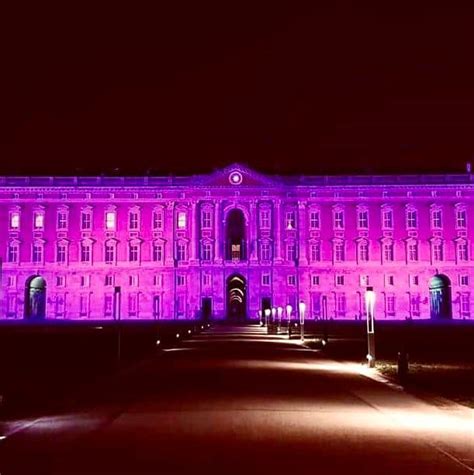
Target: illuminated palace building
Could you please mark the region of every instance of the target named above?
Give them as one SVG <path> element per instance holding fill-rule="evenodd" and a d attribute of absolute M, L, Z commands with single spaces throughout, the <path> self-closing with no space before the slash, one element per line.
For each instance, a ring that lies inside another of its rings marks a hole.
<path fill-rule="evenodd" d="M 471 174 L 382 176 L 266 176 L 237 164 L 207 175 L 180 177 L 0 177 L 1 319 L 180 319 L 201 318 L 245 320 L 256 319 L 260 309 L 290 305 L 297 311 L 299 301 L 306 302 L 306 318 L 362 319 L 365 315 L 364 292 L 369 284 L 377 293 L 376 315 L 378 319 L 433 318 L 471 318 L 471 281 L 474 277 L 471 256 L 471 243 L 474 221 L 471 217 L 474 193 Z"/>

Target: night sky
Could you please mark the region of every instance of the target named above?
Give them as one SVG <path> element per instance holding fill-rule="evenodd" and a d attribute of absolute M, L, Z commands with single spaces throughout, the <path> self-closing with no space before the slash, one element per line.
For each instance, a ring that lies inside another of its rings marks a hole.
<path fill-rule="evenodd" d="M 130 1 L 126 4 L 95 2 L 86 8 L 82 2 L 63 2 L 52 7 L 42 2 L 18 6 L 2 15 L 0 166 L 1 174 L 184 174 L 206 172 L 236 161 L 269 173 L 408 173 L 464 171 L 466 161 L 474 160 L 474 9 L 433 7 L 432 2 L 407 2 L 406 9 L 397 2 L 327 2 L 325 7 L 295 2 L 268 4 L 260 2 L 154 2 L 154 7 Z"/>

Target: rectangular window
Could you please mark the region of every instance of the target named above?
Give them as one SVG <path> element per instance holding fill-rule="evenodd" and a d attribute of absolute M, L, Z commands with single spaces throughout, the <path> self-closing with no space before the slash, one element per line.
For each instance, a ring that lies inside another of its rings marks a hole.
<path fill-rule="evenodd" d="M 177 246 L 177 255 L 176 257 L 178 261 L 186 261 L 187 254 L 186 249 L 186 244 L 184 243 L 178 243 Z"/>
<path fill-rule="evenodd" d="M 138 262 L 139 260 L 139 245 L 137 244 L 130 244 L 129 247 L 129 262 Z"/>
<path fill-rule="evenodd" d="M 17 296 L 14 294 L 9 294 L 7 298 L 7 317 L 14 317 L 16 316 L 17 308 Z"/>
<path fill-rule="evenodd" d="M 313 292 L 311 295 L 311 300 L 312 314 L 313 318 L 317 319 L 317 318 L 321 317 L 322 314 L 321 309 L 321 294 L 318 292 Z"/>
<path fill-rule="evenodd" d="M 295 286 L 296 284 L 296 275 L 288 275 L 287 278 L 287 284 L 290 286 Z"/>
<path fill-rule="evenodd" d="M 386 280 L 385 278 L 386 286 L 394 286 L 394 276 L 392 275 L 386 275 Z"/>
<path fill-rule="evenodd" d="M 319 286 L 320 284 L 320 276 L 318 275 L 312 275 L 311 281 L 313 286 Z"/>
<path fill-rule="evenodd" d="M 107 242 L 105 245 L 105 263 L 108 264 L 114 264 L 116 261 L 116 247 L 115 243 L 111 242 Z"/>
<path fill-rule="evenodd" d="M 38 264 L 43 262 L 43 251 L 44 249 L 43 244 L 39 243 L 35 243 L 32 248 L 32 262 Z"/>
<path fill-rule="evenodd" d="M 458 261 L 468 261 L 469 256 L 468 255 L 468 246 L 466 242 L 459 242 L 457 245 L 457 255 Z"/>
<path fill-rule="evenodd" d="M 285 227 L 287 230 L 291 230 L 296 229 L 296 212 L 293 210 L 291 210 L 286 212 Z"/>
<path fill-rule="evenodd" d="M 138 316 L 138 294 L 134 293 L 133 294 L 129 294 L 128 303 L 128 316 L 130 317 L 134 317 Z"/>
<path fill-rule="evenodd" d="M 34 215 L 34 230 L 43 230 L 44 228 L 44 213 L 42 212 L 35 212 Z"/>
<path fill-rule="evenodd" d="M 66 283 L 66 280 L 65 276 L 59 275 L 57 275 L 56 278 L 56 286 L 59 287 L 64 287 Z"/>
<path fill-rule="evenodd" d="M 383 254 L 384 262 L 390 262 L 394 261 L 394 244 L 391 242 L 385 242 L 383 245 Z"/>
<path fill-rule="evenodd" d="M 407 250 L 408 255 L 407 255 L 409 263 L 410 262 L 417 262 L 418 260 L 418 243 L 414 242 L 408 243 Z"/>
<path fill-rule="evenodd" d="M 134 274 L 129 276 L 129 286 L 134 287 L 138 287 L 139 283 L 139 276 Z"/>
<path fill-rule="evenodd" d="M 369 276 L 367 275 L 360 275 L 360 286 L 365 287 L 370 285 L 369 280 Z"/>
<path fill-rule="evenodd" d="M 182 211 L 179 211 L 177 215 L 177 225 L 178 229 L 185 229 L 186 227 L 186 212 Z"/>
<path fill-rule="evenodd" d="M 153 211 L 152 222 L 152 226 L 153 230 L 162 230 L 163 228 L 163 212 L 160 208 L 160 210 L 155 210 Z"/>
<path fill-rule="evenodd" d="M 57 213 L 57 230 L 66 230 L 68 227 L 68 212 L 63 210 L 59 210 Z"/>
<path fill-rule="evenodd" d="M 320 212 L 315 210 L 312 210 L 310 213 L 310 229 L 311 229 L 315 230 L 320 229 Z"/>
<path fill-rule="evenodd" d="M 105 216 L 106 220 L 106 230 L 110 231 L 114 231 L 116 228 L 116 212 L 114 211 L 107 211 Z"/>
<path fill-rule="evenodd" d="M 201 259 L 205 261 L 210 261 L 212 258 L 212 246 L 210 242 L 204 242 L 202 243 L 201 252 Z"/>
<path fill-rule="evenodd" d="M 461 287 L 462 286 L 468 286 L 469 284 L 469 276 L 467 275 L 460 275 L 459 279 Z"/>
<path fill-rule="evenodd" d="M 346 314 L 346 297 L 344 293 L 337 293 L 336 296 L 336 315 L 339 316 L 344 317 Z"/>
<path fill-rule="evenodd" d="M 271 282 L 270 274 L 266 273 L 262 274 L 262 285 L 267 286 L 269 286 Z"/>
<path fill-rule="evenodd" d="M 157 274 L 153 276 L 153 285 L 156 286 L 161 286 L 162 280 L 162 276 L 159 274 Z"/>
<path fill-rule="evenodd" d="M 109 294 L 106 294 L 104 297 L 104 315 L 107 317 L 111 317 L 113 314 L 113 295 Z"/>
<path fill-rule="evenodd" d="M 386 297 L 386 315 L 389 316 L 395 316 L 396 312 L 395 297 L 395 295 L 391 294 L 387 294 Z"/>
<path fill-rule="evenodd" d="M 130 211 L 129 214 L 129 230 L 131 231 L 135 231 L 139 230 L 139 212 L 137 211 Z"/>
<path fill-rule="evenodd" d="M 92 213 L 89 211 L 82 211 L 81 214 L 81 219 L 80 224 L 81 230 L 86 231 L 88 231 L 92 229 Z"/>
<path fill-rule="evenodd" d="M 271 248 L 269 243 L 265 242 L 263 243 L 261 243 L 261 252 L 260 254 L 261 260 L 267 261 L 271 259 Z"/>
<path fill-rule="evenodd" d="M 61 264 L 65 264 L 67 261 L 67 245 L 63 243 L 58 243 L 56 249 L 56 262 Z"/>
<path fill-rule="evenodd" d="M 212 278 L 211 274 L 208 273 L 204 273 L 203 276 L 203 285 L 206 287 L 210 287 L 212 284 Z"/>
<path fill-rule="evenodd" d="M 109 274 L 105 276 L 105 286 L 113 286 L 114 284 L 114 276 Z"/>
<path fill-rule="evenodd" d="M 296 244 L 294 243 L 288 243 L 287 246 L 287 260 L 290 261 L 295 261 L 296 259 Z"/>
<path fill-rule="evenodd" d="M 406 214 L 407 220 L 407 228 L 410 229 L 414 229 L 418 227 L 418 215 L 417 210 L 413 209 L 409 209 Z"/>
<path fill-rule="evenodd" d="M 382 213 L 382 223 L 383 229 L 393 229 L 394 225 L 393 214 L 393 210 L 389 209 L 384 209 Z"/>
<path fill-rule="evenodd" d="M 456 212 L 456 228 L 459 229 L 465 229 L 467 225 L 467 213 L 465 209 L 457 209 Z"/>
<path fill-rule="evenodd" d="M 439 262 L 444 260 L 444 252 L 443 243 L 439 242 L 435 242 L 437 243 L 433 243 L 433 248 L 432 246 L 433 252 L 433 260 Z"/>
<path fill-rule="evenodd" d="M 358 229 L 368 229 L 369 224 L 368 221 L 368 210 L 359 210 L 358 213 Z"/>
<path fill-rule="evenodd" d="M 162 262 L 163 260 L 163 246 L 164 245 L 155 243 L 153 246 L 152 255 L 153 261 L 156 262 Z"/>
<path fill-rule="evenodd" d="M 79 313 L 81 317 L 85 317 L 89 316 L 89 295 L 87 294 L 81 294 L 79 297 Z"/>
<path fill-rule="evenodd" d="M 202 211 L 201 223 L 201 227 L 204 229 L 210 229 L 212 226 L 212 211 L 207 209 Z"/>
<path fill-rule="evenodd" d="M 260 225 L 262 229 L 270 229 L 271 225 L 270 209 L 261 209 L 260 212 Z"/>
<path fill-rule="evenodd" d="M 89 262 L 91 262 L 92 258 L 92 246 L 88 243 L 86 243 L 82 242 L 80 248 L 80 261 L 84 263 Z"/>
<path fill-rule="evenodd" d="M 432 217 L 431 215 L 432 221 L 432 228 L 435 229 L 442 229 L 442 212 L 440 209 L 436 209 L 432 211 Z"/>
<path fill-rule="evenodd" d="M 9 222 L 10 226 L 10 230 L 18 230 L 20 227 L 20 213 L 15 211 L 11 212 L 10 211 Z"/>
<path fill-rule="evenodd" d="M 413 294 L 409 296 L 410 302 L 410 313 L 412 317 L 416 317 L 420 316 L 421 313 L 420 308 L 420 301 L 421 299 L 419 294 Z"/>
<path fill-rule="evenodd" d="M 460 295 L 460 299 L 461 315 L 463 317 L 470 317 L 470 293 L 463 293 Z"/>
<path fill-rule="evenodd" d="M 310 246 L 310 258 L 312 262 L 317 262 L 321 261 L 321 250 L 320 243 L 312 243 Z"/>
<path fill-rule="evenodd" d="M 90 277 L 89 275 L 85 275 L 80 277 L 80 287 L 89 287 L 90 285 Z"/>
<path fill-rule="evenodd" d="M 16 243 L 10 243 L 8 246 L 7 261 L 10 263 L 18 263 L 19 261 L 19 245 Z"/>
<path fill-rule="evenodd" d="M 177 286 L 185 286 L 186 284 L 186 276 L 184 275 L 177 275 Z"/>
<path fill-rule="evenodd" d="M 7 287 L 11 288 L 16 287 L 16 276 L 8 276 L 7 283 Z"/>
<path fill-rule="evenodd" d="M 334 229 L 344 229 L 344 212 L 341 210 L 338 210 L 334 211 Z"/>
<path fill-rule="evenodd" d="M 176 304 L 177 302 L 176 309 L 178 318 L 179 317 L 181 317 L 185 315 L 186 307 L 185 295 L 178 295 Z"/>
<path fill-rule="evenodd" d="M 419 276 L 417 275 L 410 275 L 410 285 L 413 286 L 418 286 L 419 284 Z"/>
<path fill-rule="evenodd" d="M 336 275 L 335 278 L 335 284 L 338 286 L 343 286 L 344 284 L 345 278 L 344 280 L 344 275 Z"/>
<path fill-rule="evenodd" d="M 345 252 L 344 243 L 340 242 L 336 242 L 334 245 L 334 262 L 343 262 L 345 259 Z"/>
<path fill-rule="evenodd" d="M 55 316 L 58 317 L 64 317 L 65 315 L 65 304 L 66 298 L 65 300 L 65 295 L 57 295 L 55 301 Z"/>
<path fill-rule="evenodd" d="M 358 247 L 358 258 L 360 262 L 365 262 L 369 261 L 369 246 L 368 242 L 364 240 L 364 241 L 359 242 Z"/>

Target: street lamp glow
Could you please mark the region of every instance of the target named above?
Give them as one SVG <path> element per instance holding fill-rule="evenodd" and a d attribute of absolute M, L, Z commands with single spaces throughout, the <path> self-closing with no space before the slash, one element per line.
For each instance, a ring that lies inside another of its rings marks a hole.
<path fill-rule="evenodd" d="M 291 305 L 289 304 L 287 305 L 286 306 L 286 314 L 288 319 L 291 319 L 291 314 L 293 309 Z"/>
<path fill-rule="evenodd" d="M 302 301 L 300 301 L 299 304 L 299 309 L 300 325 L 300 329 L 301 341 L 304 342 L 304 326 L 305 316 L 306 304 Z"/>
<path fill-rule="evenodd" d="M 265 320 L 265 324 L 268 325 L 268 320 L 271 314 L 271 310 L 267 308 L 264 310 Z"/>

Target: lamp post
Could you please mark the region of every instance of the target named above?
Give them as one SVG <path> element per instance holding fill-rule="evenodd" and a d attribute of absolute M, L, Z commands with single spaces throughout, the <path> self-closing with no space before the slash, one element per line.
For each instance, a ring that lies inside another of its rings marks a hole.
<path fill-rule="evenodd" d="M 288 324 L 288 335 L 290 338 L 291 334 L 291 319 L 292 307 L 289 303 L 286 307 L 286 313 Z"/>
<path fill-rule="evenodd" d="M 259 318 L 259 322 L 260 326 L 263 326 L 262 311 L 263 310 L 259 310 L 257 313 Z"/>
<path fill-rule="evenodd" d="M 367 361 L 368 359 L 368 367 L 373 368 L 375 367 L 375 345 L 374 322 L 374 313 L 375 303 L 376 297 L 375 292 L 372 286 L 367 286 L 365 294 L 365 298 L 367 317 L 367 326 L 368 348 Z"/>
<path fill-rule="evenodd" d="M 277 329 L 277 333 L 279 333 L 281 326 L 282 315 L 283 313 L 283 309 L 280 305 L 277 309 L 278 324 Z"/>
<path fill-rule="evenodd" d="M 121 286 L 114 286 L 113 307 L 113 313 L 114 319 L 117 324 L 117 364 L 120 365 L 121 357 L 121 327 L 120 323 L 121 315 Z"/>
<path fill-rule="evenodd" d="M 267 332 L 268 330 L 268 321 L 271 314 L 271 310 L 268 308 L 267 307 L 264 311 L 265 320 L 265 324 L 267 327 Z"/>
<path fill-rule="evenodd" d="M 271 319 L 271 333 L 275 332 L 274 331 L 274 327 L 276 318 L 277 310 L 275 307 L 272 307 L 271 314 L 272 318 Z"/>
<path fill-rule="evenodd" d="M 302 301 L 300 301 L 299 303 L 299 307 L 300 327 L 300 331 L 301 341 L 303 344 L 304 340 L 304 328 L 305 314 L 306 304 Z"/>

